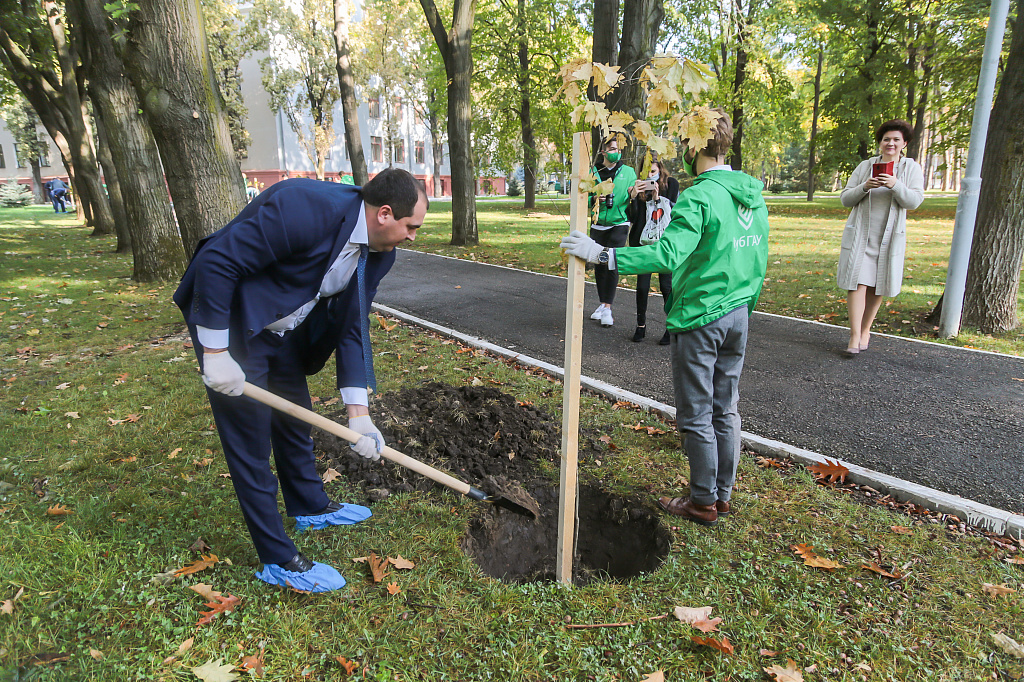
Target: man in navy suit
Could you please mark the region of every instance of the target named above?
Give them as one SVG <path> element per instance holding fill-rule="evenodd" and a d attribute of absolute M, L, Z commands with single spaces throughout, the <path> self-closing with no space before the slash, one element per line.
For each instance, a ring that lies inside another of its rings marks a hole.
<path fill-rule="evenodd" d="M 408 171 L 388 168 L 361 188 L 307 179 L 284 180 L 268 188 L 245 207 L 233 221 L 200 242 L 173 298 L 185 316 L 197 353 L 226 460 L 247 527 L 264 568 L 255 577 L 269 583 L 318 592 L 341 588 L 346 582 L 334 567 L 306 559 L 286 534 L 276 500 L 279 482 L 288 515 L 295 517 L 297 530 L 355 523 L 371 516 L 369 508 L 330 501 L 316 472 L 310 426 L 241 395 L 245 380 L 310 409 L 311 403 L 305 375 L 316 373 L 336 350 L 338 388 L 347 407 L 350 428 L 364 435 L 352 448 L 361 456 L 377 460 L 385 442 L 368 413 L 368 394 L 375 386 L 365 317 L 378 285 L 395 261 L 394 247 L 414 238 L 429 205 L 424 191 Z M 277 479 L 270 468 L 271 450 L 275 458 Z"/>

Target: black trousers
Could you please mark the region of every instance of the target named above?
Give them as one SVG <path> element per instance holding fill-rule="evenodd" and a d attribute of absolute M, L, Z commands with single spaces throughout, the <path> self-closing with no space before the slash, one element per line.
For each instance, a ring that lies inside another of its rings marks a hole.
<path fill-rule="evenodd" d="M 600 302 L 611 305 L 613 303 L 618 282 L 618 275 L 617 270 L 610 270 L 607 265 L 598 264 L 594 266 L 596 285 Z M 626 245 L 630 227 L 629 223 L 598 229 L 594 226 L 591 227 L 590 236 L 601 246 L 611 248 L 618 248 Z"/>

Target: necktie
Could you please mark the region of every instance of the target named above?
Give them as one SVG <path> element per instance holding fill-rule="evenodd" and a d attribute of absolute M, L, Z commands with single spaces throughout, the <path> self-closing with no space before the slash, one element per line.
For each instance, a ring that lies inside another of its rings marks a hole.
<path fill-rule="evenodd" d="M 356 267 L 357 278 L 361 335 L 367 387 L 373 393 L 376 389 L 376 382 L 373 367 L 373 359 L 369 333 L 368 304 L 366 289 L 366 279 L 365 274 L 368 251 L 368 245 L 361 245 L 359 258 Z"/>

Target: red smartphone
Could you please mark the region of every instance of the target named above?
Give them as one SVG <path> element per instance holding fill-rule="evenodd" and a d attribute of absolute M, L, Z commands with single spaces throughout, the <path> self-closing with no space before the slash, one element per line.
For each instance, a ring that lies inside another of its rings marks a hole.
<path fill-rule="evenodd" d="M 893 175 L 895 162 L 887 162 L 885 163 L 876 163 L 872 164 L 872 179 L 882 174 Z"/>

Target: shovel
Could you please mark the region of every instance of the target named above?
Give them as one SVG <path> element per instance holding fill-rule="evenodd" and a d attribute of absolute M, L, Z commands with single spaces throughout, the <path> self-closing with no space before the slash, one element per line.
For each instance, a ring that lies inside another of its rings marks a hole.
<path fill-rule="evenodd" d="M 491 496 L 480 490 L 443 472 L 385 445 L 380 452 L 381 456 L 397 464 L 413 471 L 474 500 L 491 504 L 524 516 L 536 518 L 538 510 L 530 509 L 503 496 Z M 362 434 L 245 381 L 243 395 L 248 397 L 304 422 L 320 428 L 353 444 L 361 438 Z"/>

